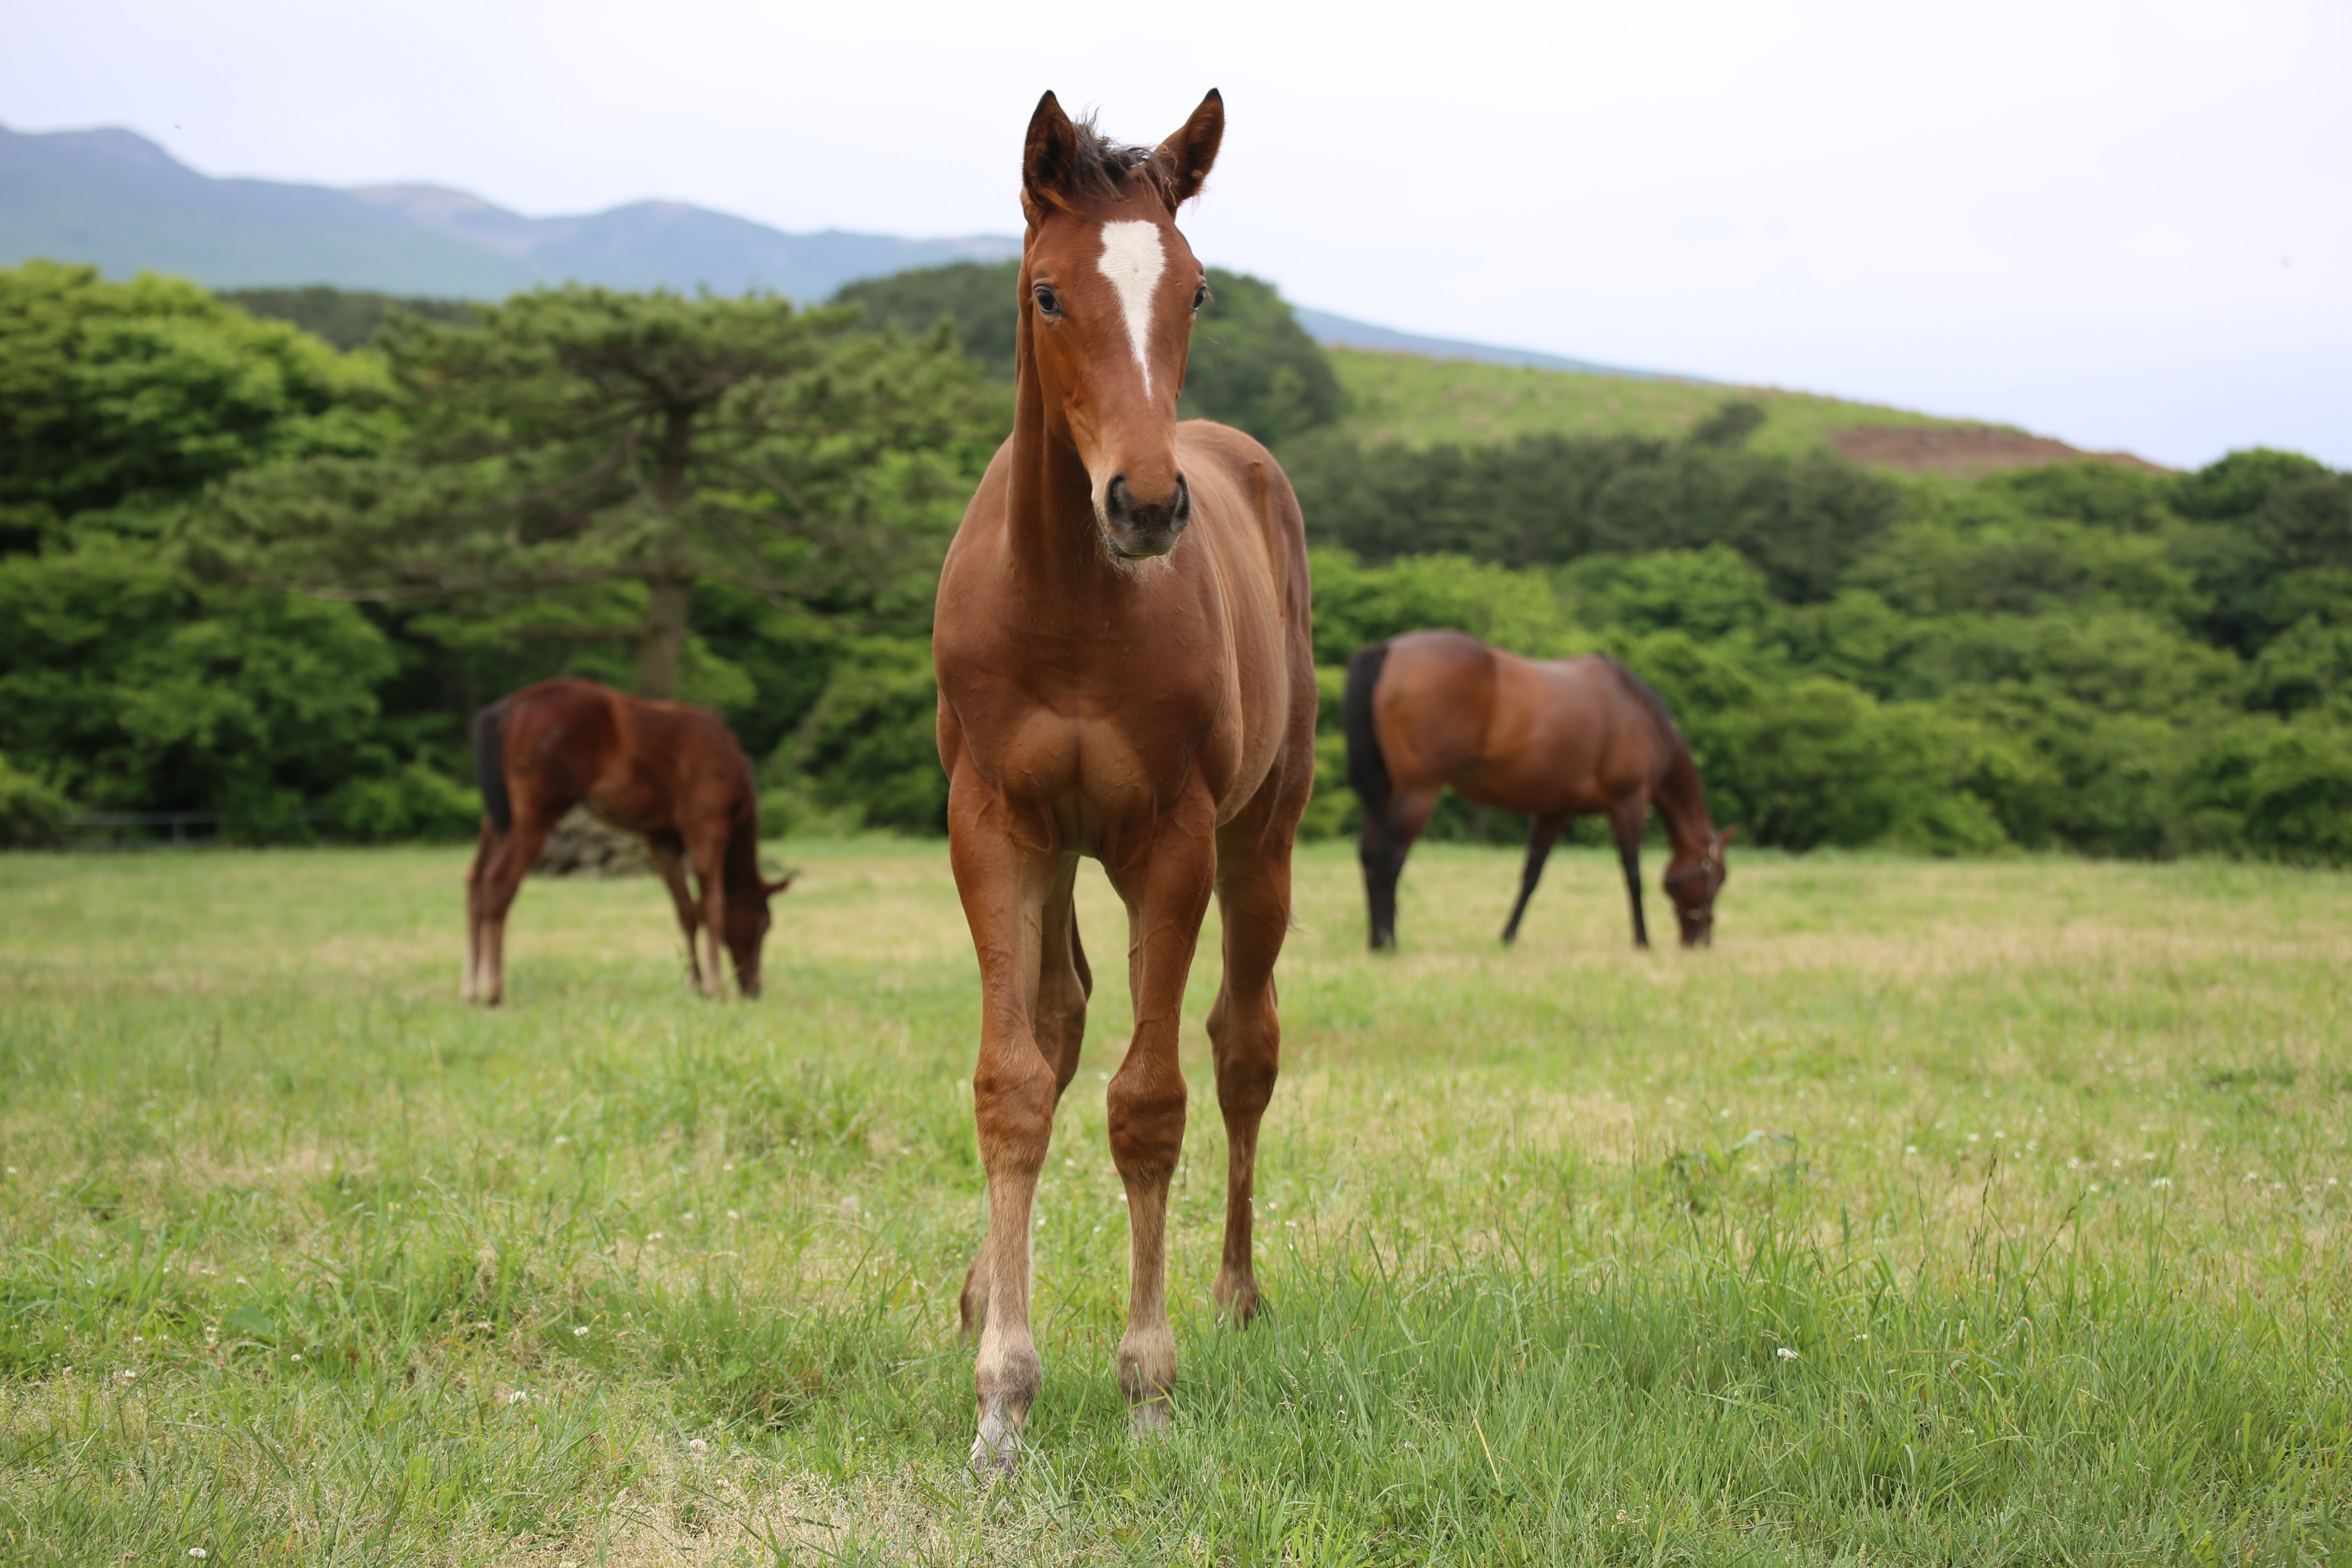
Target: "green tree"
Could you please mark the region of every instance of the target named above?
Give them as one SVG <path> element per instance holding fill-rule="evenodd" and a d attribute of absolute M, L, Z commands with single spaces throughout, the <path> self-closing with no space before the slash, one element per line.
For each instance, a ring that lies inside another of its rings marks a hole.
<path fill-rule="evenodd" d="M 373 361 L 350 359 L 286 324 L 258 321 L 185 281 L 146 274 L 129 283 L 106 283 L 93 268 L 37 261 L 0 272 L 0 551 L 64 542 L 76 521 L 155 536 L 169 526 L 164 513 L 218 479 L 254 467 L 316 454 L 356 456 L 381 449 L 394 434 L 387 382 Z"/>
<path fill-rule="evenodd" d="M 846 592 L 924 603 L 953 505 L 965 495 L 1003 411 L 943 336 L 910 340 L 855 332 L 853 310 L 799 311 L 782 299 L 635 295 L 577 286 L 530 293 L 480 310 L 478 326 L 394 317 L 380 343 L 413 430 L 398 448 L 380 458 L 323 458 L 243 474 L 224 485 L 197 537 L 214 570 L 327 597 L 383 602 L 478 598 L 504 618 L 506 630 L 627 644 L 641 694 L 671 696 L 689 657 L 693 586 L 714 580 L 775 601 L 805 604 Z"/>
<path fill-rule="evenodd" d="M 154 277 L 109 284 L 89 268 L 36 263 L 0 273 L 0 742 L 16 770 L 90 805 L 225 809 L 239 837 L 284 837 L 298 830 L 292 813 L 391 758 L 376 740 L 377 688 L 394 661 L 384 636 L 353 607 L 195 581 L 180 558 L 184 520 L 209 487 L 236 472 L 329 454 L 351 458 L 383 448 L 397 433 L 391 385 L 376 361 L 346 357 L 285 324 L 258 321 L 184 281 Z"/>
<path fill-rule="evenodd" d="M 343 351 L 367 345 L 396 311 L 447 322 L 469 324 L 478 320 L 478 306 L 466 300 L 408 297 L 315 285 L 297 288 L 257 288 L 221 291 L 216 297 L 258 319 L 288 322 Z"/>

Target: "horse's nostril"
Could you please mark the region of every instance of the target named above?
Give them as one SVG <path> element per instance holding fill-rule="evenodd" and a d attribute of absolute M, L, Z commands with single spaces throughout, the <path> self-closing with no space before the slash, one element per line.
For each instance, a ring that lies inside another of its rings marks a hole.
<path fill-rule="evenodd" d="M 1189 485 L 1184 476 L 1180 472 L 1176 477 L 1173 500 L 1171 505 L 1171 521 L 1181 527 L 1189 520 Z"/>

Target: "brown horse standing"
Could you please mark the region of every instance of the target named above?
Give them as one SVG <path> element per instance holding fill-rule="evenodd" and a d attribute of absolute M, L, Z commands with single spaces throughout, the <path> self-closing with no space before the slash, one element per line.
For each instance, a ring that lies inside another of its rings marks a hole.
<path fill-rule="evenodd" d="M 557 822 L 580 804 L 610 826 L 644 836 L 684 930 L 695 984 L 711 996 L 720 994 L 722 937 L 744 996 L 759 994 L 761 946 L 770 924 L 769 899 L 791 880 L 762 881 L 757 864 L 756 796 L 751 765 L 721 719 L 698 707 L 626 697 L 586 680 L 566 679 L 534 684 L 483 709 L 474 721 L 477 766 L 486 812 L 479 844 L 467 879 L 468 945 L 461 997 L 496 1006 L 503 997 L 503 931 L 511 902 Z M 700 898 L 689 893 L 685 868 L 691 862 Z"/>
<path fill-rule="evenodd" d="M 1344 700 L 1349 781 L 1364 809 L 1360 849 L 1370 902 L 1371 947 L 1394 946 L 1395 888 L 1407 855 L 1447 784 L 1475 804 L 1530 814 L 1534 817 L 1521 887 L 1501 939 L 1511 943 L 1552 846 L 1570 816 L 1607 815 L 1620 848 L 1637 946 L 1648 946 L 1639 868 L 1640 844 L 1650 807 L 1655 804 L 1668 830 L 1673 853 L 1663 883 L 1676 910 L 1685 947 L 1710 943 L 1714 900 L 1727 877 L 1723 853 L 1737 827 L 1716 833 L 1691 756 L 1657 693 L 1621 667 L 1600 655 L 1539 663 L 1495 648 L 1456 630 L 1415 632 L 1360 649 L 1350 658 Z"/>
<path fill-rule="evenodd" d="M 934 642 L 953 868 L 981 967 L 983 1024 L 972 1092 L 989 1197 L 987 1235 L 962 1292 L 965 1330 L 978 1326 L 976 1467 L 1012 1468 L 1042 1373 L 1030 1326 L 1031 1208 L 1057 1103 L 1076 1070 L 1091 982 L 1074 914 L 1073 886 L 1080 856 L 1097 858 L 1128 910 L 1135 1031 L 1107 1092 L 1110 1150 L 1129 1199 L 1131 1302 L 1115 1363 L 1139 1432 L 1164 1425 L 1176 1354 L 1165 1307 L 1165 1226 L 1188 1093 L 1177 1059 L 1181 997 L 1212 890 L 1223 914 L 1223 975 L 1207 1022 L 1229 1148 L 1227 1225 L 1213 1300 L 1238 1321 L 1255 1309 L 1250 1201 L 1258 1124 L 1276 1079 L 1279 1038 L 1273 970 L 1289 924 L 1292 838 L 1312 786 L 1316 693 L 1309 642 L 1309 587 L 1301 515 L 1286 476 L 1258 443 L 1223 426 L 1175 418 L 1194 314 L 1206 298 L 1205 274 L 1172 219 L 1207 175 L 1223 136 L 1222 101 L 1215 92 L 1157 150 L 1112 145 L 1067 118 L 1049 92 L 1034 113 L 1024 149 L 1015 430 L 992 461 L 953 542 L 940 581 Z"/>

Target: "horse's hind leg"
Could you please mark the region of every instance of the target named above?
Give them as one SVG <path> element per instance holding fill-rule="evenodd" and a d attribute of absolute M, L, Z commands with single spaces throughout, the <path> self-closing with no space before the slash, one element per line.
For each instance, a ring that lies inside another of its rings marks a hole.
<path fill-rule="evenodd" d="M 1610 815 L 1614 836 L 1617 841 L 1631 907 L 1636 948 L 1646 949 L 1651 945 L 1647 937 L 1639 863 L 1641 843 L 1648 811 L 1646 796 L 1635 793 L 1612 807 Z"/>
<path fill-rule="evenodd" d="M 485 816 L 476 854 L 466 875 L 467 949 L 461 984 L 461 1002 L 473 1003 L 482 996 L 483 885 L 487 866 L 495 850 L 497 837 L 490 820 Z"/>
<path fill-rule="evenodd" d="M 1527 858 L 1518 893 L 1501 939 L 1506 946 L 1515 942 L 1525 910 L 1538 882 L 1549 853 L 1568 819 L 1566 815 L 1536 818 L 1531 827 Z"/>
<path fill-rule="evenodd" d="M 509 831 L 496 843 L 484 868 L 479 889 L 479 925 L 480 954 L 477 968 L 477 999 L 494 1007 L 503 1001 L 503 934 L 506 919 L 521 883 L 543 848 L 553 824 L 518 813 Z"/>
<path fill-rule="evenodd" d="M 1066 856 L 1043 909 L 1040 931 L 1041 959 L 1037 994 L 1030 1013 L 1039 1051 L 1055 1071 L 1055 1105 L 1076 1074 L 1085 1031 L 1086 1011 L 1091 990 L 1091 973 L 1077 931 L 1074 890 L 1078 858 Z M 987 1307 L 982 1247 L 968 1270 L 960 1301 L 961 1329 L 966 1338 L 976 1336 L 983 1327 Z"/>
<path fill-rule="evenodd" d="M 1367 816 L 1360 841 L 1360 858 L 1364 870 L 1370 910 L 1370 945 L 1374 951 L 1395 948 L 1396 889 L 1409 850 L 1427 824 L 1437 803 L 1439 789 L 1400 790 L 1392 796 L 1384 820 Z"/>
<path fill-rule="evenodd" d="M 1289 836 L 1253 837 L 1260 830 L 1246 814 L 1221 836 L 1217 887 L 1223 932 L 1223 978 L 1208 1018 L 1220 1110 L 1227 1133 L 1228 1192 L 1223 1255 L 1211 1294 L 1221 1314 L 1237 1326 L 1248 1322 L 1261 1301 L 1253 1258 L 1255 1162 L 1261 1120 L 1274 1089 L 1279 1067 L 1280 1033 L 1273 972 L 1288 928 L 1291 904 Z"/>
<path fill-rule="evenodd" d="M 692 984 L 698 991 L 703 989 L 703 972 L 698 946 L 698 934 L 701 915 L 688 882 L 681 841 L 669 834 L 648 835 L 646 841 L 653 864 L 672 898 L 675 911 L 684 934 Z"/>

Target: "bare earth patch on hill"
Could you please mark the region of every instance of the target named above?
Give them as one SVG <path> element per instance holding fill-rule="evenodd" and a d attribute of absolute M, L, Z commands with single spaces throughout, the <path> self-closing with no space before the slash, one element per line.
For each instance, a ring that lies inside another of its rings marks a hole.
<path fill-rule="evenodd" d="M 1873 425 L 1824 432 L 1823 440 L 1841 456 L 1858 464 L 1898 468 L 1909 472 L 1934 472 L 1971 478 L 2005 469 L 2071 461 L 2102 461 L 2151 474 L 2170 472 L 2127 452 L 2089 452 L 2053 439 L 1997 426 L 1898 426 Z"/>

